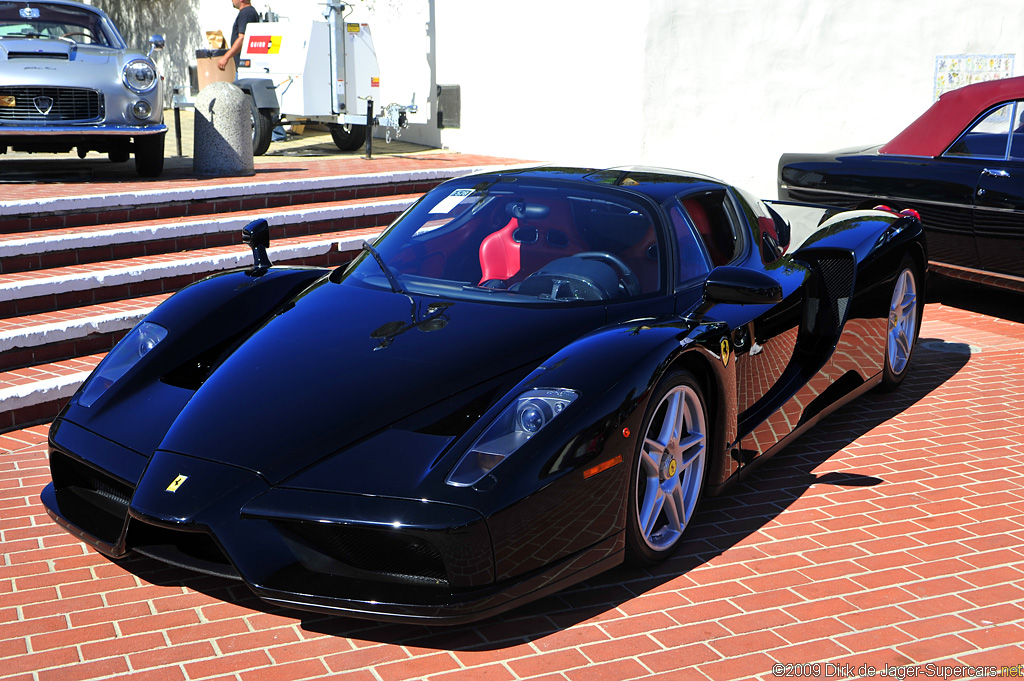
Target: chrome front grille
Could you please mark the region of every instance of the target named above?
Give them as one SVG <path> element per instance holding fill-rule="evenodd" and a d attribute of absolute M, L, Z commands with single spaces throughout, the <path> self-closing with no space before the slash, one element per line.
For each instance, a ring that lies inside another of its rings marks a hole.
<path fill-rule="evenodd" d="M 103 98 L 99 91 L 82 88 L 25 86 L 0 86 L 0 122 L 55 123 L 85 123 L 101 120 L 103 116 Z"/>

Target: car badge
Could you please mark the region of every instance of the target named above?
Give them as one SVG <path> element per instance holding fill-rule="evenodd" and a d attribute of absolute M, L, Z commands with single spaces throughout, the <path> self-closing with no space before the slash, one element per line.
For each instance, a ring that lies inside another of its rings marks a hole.
<path fill-rule="evenodd" d="M 670 478 L 675 476 L 677 468 L 677 463 L 675 459 L 672 459 L 669 464 L 668 471 L 668 475 Z"/>
<path fill-rule="evenodd" d="M 185 475 L 179 474 L 167 487 L 165 491 L 169 492 L 174 493 L 181 487 L 188 478 L 189 477 Z"/>
<path fill-rule="evenodd" d="M 12 108 L 16 106 L 16 98 L 13 96 L 0 96 L 0 107 Z"/>
<path fill-rule="evenodd" d="M 43 115 L 48 115 L 52 109 L 54 104 L 53 98 L 46 96 L 38 96 L 34 98 L 33 102 L 38 112 Z"/>
<path fill-rule="evenodd" d="M 720 343 L 721 357 L 724 366 L 728 366 L 730 355 L 730 344 L 728 338 L 722 338 Z"/>

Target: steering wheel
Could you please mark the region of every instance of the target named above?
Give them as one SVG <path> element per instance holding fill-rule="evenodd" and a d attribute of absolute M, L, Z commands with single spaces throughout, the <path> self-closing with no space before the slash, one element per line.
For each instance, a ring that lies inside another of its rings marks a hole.
<path fill-rule="evenodd" d="M 90 33 L 82 31 L 78 31 L 74 32 L 65 33 L 62 37 L 67 38 L 71 36 L 78 35 L 88 38 L 94 38 Z"/>
<path fill-rule="evenodd" d="M 600 251 L 586 251 L 573 254 L 572 257 L 584 259 L 594 260 L 606 263 L 616 269 L 619 276 L 619 286 L 624 292 L 630 296 L 639 296 L 642 292 L 638 279 L 631 269 L 618 257 L 608 252 Z"/>

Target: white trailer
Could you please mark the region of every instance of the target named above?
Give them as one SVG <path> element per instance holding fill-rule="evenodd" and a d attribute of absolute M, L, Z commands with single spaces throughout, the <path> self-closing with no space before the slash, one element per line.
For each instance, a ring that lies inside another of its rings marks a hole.
<path fill-rule="evenodd" d="M 281 123 L 317 122 L 327 125 L 338 148 L 347 151 L 361 148 L 366 138 L 369 109 L 373 123 L 381 122 L 373 113 L 371 101 L 380 102 L 380 74 L 369 25 L 362 23 L 345 23 L 344 15 L 347 5 L 339 0 L 327 0 L 321 16 L 298 20 L 250 23 L 245 34 L 236 83 L 251 97 L 254 129 L 254 154 L 261 155 L 268 150 L 273 127 Z M 391 104 L 383 109 L 389 125 L 402 128 L 407 125 L 406 114 L 416 112 L 415 104 L 403 105 Z"/>

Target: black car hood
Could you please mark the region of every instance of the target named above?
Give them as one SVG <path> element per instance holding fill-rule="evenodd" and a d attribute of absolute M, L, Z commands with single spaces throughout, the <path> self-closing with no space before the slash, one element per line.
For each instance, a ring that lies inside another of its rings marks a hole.
<path fill-rule="evenodd" d="M 603 324 L 605 312 L 602 306 L 507 306 L 406 295 L 323 279 L 301 295 L 243 342 L 204 382 L 169 429 L 159 449 L 254 470 L 273 484 L 427 407 L 495 377 L 519 369 L 522 374 L 578 336 Z"/>

